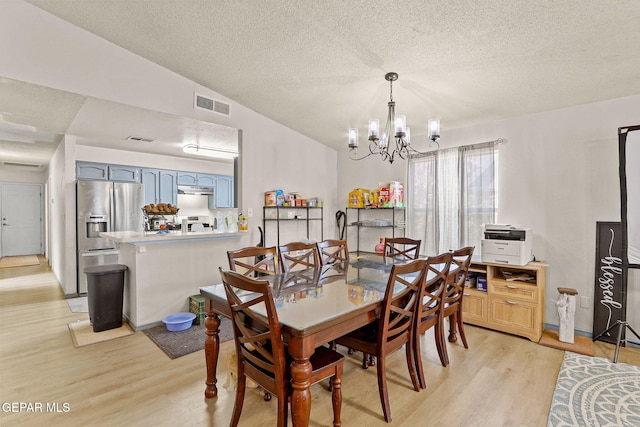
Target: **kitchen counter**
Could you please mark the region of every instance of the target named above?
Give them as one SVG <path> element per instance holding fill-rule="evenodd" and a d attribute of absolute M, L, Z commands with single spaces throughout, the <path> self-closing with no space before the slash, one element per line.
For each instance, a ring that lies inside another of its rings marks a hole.
<path fill-rule="evenodd" d="M 110 232 L 102 232 L 99 236 L 107 238 L 117 243 L 126 243 L 134 245 L 142 245 L 162 243 L 173 243 L 182 241 L 197 240 L 225 239 L 240 238 L 247 231 L 231 233 L 220 233 L 209 230 L 203 231 L 191 232 L 173 231 L 158 233 L 157 231 L 141 232 L 128 231 Z"/>
<path fill-rule="evenodd" d="M 247 236 L 247 232 L 227 233 L 215 233 L 209 229 L 205 231 L 188 232 L 172 231 L 167 233 L 122 231 L 118 232 L 104 232 L 99 235 L 115 242 L 118 249 L 118 263 L 127 266 L 123 306 L 124 317 L 135 331 L 161 324 L 163 318 L 171 314 L 189 311 L 189 296 L 199 295 L 199 289 L 204 286 L 209 286 L 220 282 L 218 267 L 228 268 L 227 251 L 242 248 L 242 237 Z"/>

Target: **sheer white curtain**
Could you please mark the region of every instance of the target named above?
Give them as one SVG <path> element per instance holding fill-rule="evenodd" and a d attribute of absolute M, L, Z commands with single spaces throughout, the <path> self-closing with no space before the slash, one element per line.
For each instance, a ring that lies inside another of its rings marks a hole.
<path fill-rule="evenodd" d="M 428 256 L 470 245 L 479 248 L 484 224 L 495 222 L 497 209 L 496 191 L 498 151 L 496 143 L 492 142 L 437 151 L 410 157 L 409 164 L 407 190 L 407 236 L 422 240 L 422 252 Z"/>

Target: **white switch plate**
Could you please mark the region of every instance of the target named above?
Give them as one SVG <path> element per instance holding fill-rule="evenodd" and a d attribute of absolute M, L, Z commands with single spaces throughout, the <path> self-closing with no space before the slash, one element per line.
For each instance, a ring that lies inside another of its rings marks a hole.
<path fill-rule="evenodd" d="M 580 299 L 580 307 L 586 309 L 591 308 L 591 298 L 587 296 L 581 296 Z"/>
<path fill-rule="evenodd" d="M 247 211 L 247 216 L 249 217 L 253 217 L 253 210 L 252 208 L 248 208 Z"/>

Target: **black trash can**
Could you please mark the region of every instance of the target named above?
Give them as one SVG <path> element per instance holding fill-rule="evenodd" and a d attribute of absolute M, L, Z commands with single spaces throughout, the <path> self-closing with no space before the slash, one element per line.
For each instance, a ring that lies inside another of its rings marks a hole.
<path fill-rule="evenodd" d="M 90 319 L 94 332 L 98 332 L 111 329 L 122 327 L 123 303 L 123 298 L 125 275 L 125 271 L 129 268 L 125 265 L 117 264 L 111 264 L 84 268 L 84 272 L 87 276 L 88 309 Z"/>

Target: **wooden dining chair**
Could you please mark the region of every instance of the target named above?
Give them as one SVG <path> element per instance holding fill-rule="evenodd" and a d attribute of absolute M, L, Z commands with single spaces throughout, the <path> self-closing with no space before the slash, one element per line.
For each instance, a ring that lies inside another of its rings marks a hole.
<path fill-rule="evenodd" d="M 271 289 L 268 281 L 250 278 L 232 271 L 225 271 L 219 268 L 229 304 L 234 333 L 235 347 L 238 361 L 237 366 L 237 388 L 231 426 L 237 426 L 241 415 L 246 387 L 247 377 L 277 397 L 278 404 L 277 427 L 287 427 L 289 401 L 292 393 L 290 369 L 291 359 L 286 351 Z M 318 347 L 309 360 L 312 366 L 311 385 L 326 379 L 331 379 L 332 400 L 334 417 L 333 422 L 334 427 L 342 425 L 340 418 L 342 401 L 341 384 L 344 356 L 326 347 Z M 263 304 L 266 309 L 266 318 L 251 309 L 258 304 Z M 235 292 L 244 291 L 250 292 L 241 297 Z"/>
<path fill-rule="evenodd" d="M 460 333 L 464 347 L 468 349 L 468 345 L 464 331 L 463 318 L 462 312 L 465 283 L 474 249 L 474 247 L 465 247 L 451 252 L 452 258 L 451 265 L 448 276 L 447 284 L 443 298 L 443 318 L 448 318 L 450 329 L 448 340 L 451 342 L 457 342 L 456 331 L 456 326 Z M 444 321 L 440 327 L 444 329 Z M 449 363 L 447 357 L 447 364 Z"/>
<path fill-rule="evenodd" d="M 369 354 L 377 358 L 377 372 L 379 393 L 385 421 L 392 422 L 387 388 L 386 373 L 386 356 L 405 345 L 407 365 L 412 383 L 415 391 L 420 391 L 413 351 L 415 325 L 414 319 L 416 312 L 416 305 L 424 277 L 426 260 L 416 260 L 405 264 L 394 265 L 391 270 L 382 304 L 380 316 L 378 320 L 338 339 L 334 342 L 355 350 L 363 352 L 365 356 Z"/>
<path fill-rule="evenodd" d="M 255 246 L 253 247 L 248 247 L 233 251 L 228 251 L 227 253 L 230 269 L 248 277 L 258 277 L 266 275 L 273 275 L 281 272 L 276 247 L 267 247 Z"/>
<path fill-rule="evenodd" d="M 425 278 L 418 301 L 416 319 L 416 332 L 414 336 L 415 341 L 414 346 L 416 366 L 419 382 L 421 388 L 426 388 L 426 382 L 422 363 L 421 350 L 421 338 L 429 328 L 434 328 L 436 346 L 442 366 L 447 366 L 448 359 L 446 345 L 444 338 L 443 328 L 439 327 L 443 321 L 442 312 L 442 300 L 448 277 L 452 257 L 451 253 L 446 253 L 435 256 L 427 257 L 425 267 Z"/>
<path fill-rule="evenodd" d="M 384 256 L 401 260 L 409 260 L 418 259 L 420 252 L 421 240 L 417 240 L 403 237 L 398 238 L 386 238 L 385 241 Z"/>
<path fill-rule="evenodd" d="M 292 242 L 278 247 L 279 258 L 283 271 L 287 272 L 312 268 L 317 268 L 321 266 L 321 263 L 317 245 L 314 243 Z"/>
<path fill-rule="evenodd" d="M 350 258 L 346 240 L 335 240 L 329 239 L 317 243 L 317 247 L 322 265 L 335 264 L 335 263 L 348 262 Z"/>

